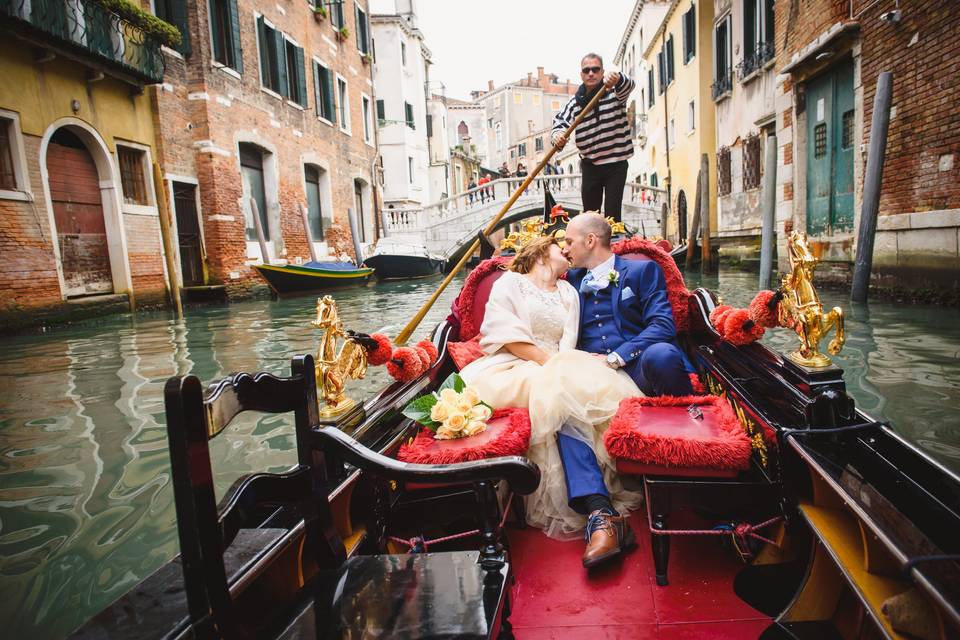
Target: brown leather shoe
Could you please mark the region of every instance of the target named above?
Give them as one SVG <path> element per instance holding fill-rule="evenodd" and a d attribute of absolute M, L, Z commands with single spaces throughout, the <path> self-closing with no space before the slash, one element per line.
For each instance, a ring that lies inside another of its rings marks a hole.
<path fill-rule="evenodd" d="M 614 557 L 636 544 L 636 538 L 625 516 L 612 516 L 600 510 L 596 510 L 589 515 L 585 539 L 587 544 L 582 560 L 583 566 L 588 569 Z"/>

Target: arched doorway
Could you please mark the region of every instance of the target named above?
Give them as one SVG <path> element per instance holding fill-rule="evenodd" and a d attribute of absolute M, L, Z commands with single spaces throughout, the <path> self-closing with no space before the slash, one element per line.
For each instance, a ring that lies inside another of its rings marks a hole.
<path fill-rule="evenodd" d="M 93 157 L 83 141 L 68 127 L 60 127 L 50 138 L 46 153 L 46 169 L 65 287 L 64 292 L 67 297 L 112 293 L 114 289 L 99 173 Z"/>
<path fill-rule="evenodd" d="M 678 243 L 682 243 L 688 236 L 687 229 L 687 203 L 685 193 L 681 190 L 678 195 L 677 211 L 678 215 L 678 231 L 679 235 L 678 239 Z"/>

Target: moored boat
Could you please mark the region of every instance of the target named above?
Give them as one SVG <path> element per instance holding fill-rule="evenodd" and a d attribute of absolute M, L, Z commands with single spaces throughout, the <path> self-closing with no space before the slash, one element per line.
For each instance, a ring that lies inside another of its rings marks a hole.
<path fill-rule="evenodd" d="M 384 280 L 412 279 L 428 277 L 439 274 L 445 262 L 441 256 L 431 255 L 422 239 L 411 235 L 398 235 L 381 238 L 376 244 L 372 253 L 362 262 L 367 266 L 375 269 L 377 279 Z"/>
<path fill-rule="evenodd" d="M 348 262 L 311 262 L 300 265 L 275 265 L 259 264 L 253 266 L 278 296 L 303 294 L 365 284 L 375 271 L 368 267 L 360 267 Z"/>

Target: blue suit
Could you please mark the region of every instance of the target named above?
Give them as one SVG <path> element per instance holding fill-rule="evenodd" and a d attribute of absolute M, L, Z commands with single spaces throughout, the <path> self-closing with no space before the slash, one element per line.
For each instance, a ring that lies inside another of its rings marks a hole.
<path fill-rule="evenodd" d="M 655 261 L 626 259 L 616 255 L 613 266 L 619 277 L 597 293 L 581 293 L 581 329 L 578 347 L 585 351 L 604 354 L 617 353 L 624 362 L 624 369 L 646 395 L 690 395 L 692 389 L 688 373 L 695 371 L 676 341 L 676 330 L 662 270 Z M 608 495 L 600 469 L 590 445 L 562 433 L 557 437 L 567 482 L 568 498 L 572 508 L 578 511 L 577 498 L 593 494 Z M 578 289 L 588 273 L 588 269 L 570 269 L 567 280 Z"/>

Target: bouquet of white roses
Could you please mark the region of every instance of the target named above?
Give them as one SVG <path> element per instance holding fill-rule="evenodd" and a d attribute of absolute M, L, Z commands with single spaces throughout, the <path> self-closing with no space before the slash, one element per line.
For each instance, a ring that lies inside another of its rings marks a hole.
<path fill-rule="evenodd" d="M 454 439 L 479 434 L 486 429 L 486 422 L 492 415 L 492 408 L 480 400 L 475 390 L 469 388 L 458 374 L 454 373 L 445 380 L 437 391 L 417 398 L 408 404 L 402 414 L 433 430 L 435 439 Z"/>

